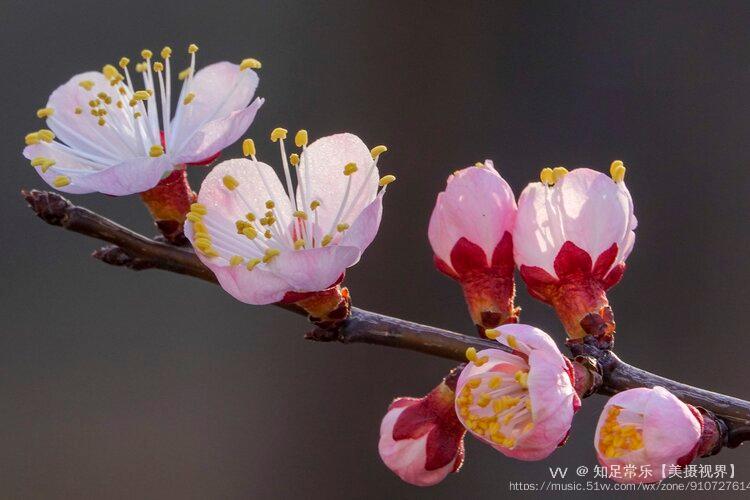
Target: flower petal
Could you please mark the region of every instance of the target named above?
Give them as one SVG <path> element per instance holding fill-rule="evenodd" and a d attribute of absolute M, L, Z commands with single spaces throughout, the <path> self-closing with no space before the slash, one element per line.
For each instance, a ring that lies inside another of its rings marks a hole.
<path fill-rule="evenodd" d="M 435 254 L 443 261 L 449 262 L 451 251 L 459 239 L 464 238 L 481 247 L 487 256 L 491 256 L 497 245 L 507 230 L 512 233 L 515 222 L 517 208 L 513 193 L 509 185 L 495 170 L 491 161 L 487 160 L 484 167 L 471 166 L 458 171 L 449 177 L 445 191 L 439 194 L 429 224 L 428 235 Z"/>
<path fill-rule="evenodd" d="M 176 152 L 174 164 L 198 162 L 215 154 L 237 141 L 247 130 L 253 121 L 257 112 L 264 102 L 263 98 L 256 98 L 248 107 L 233 112 L 227 116 L 208 122 L 195 132 L 189 141 Z"/>
<path fill-rule="evenodd" d="M 359 260 L 360 252 L 357 247 L 334 245 L 322 247 L 294 251 L 290 250 L 282 252 L 268 264 L 268 269 L 279 277 L 287 282 L 298 292 L 323 290 L 335 283 L 344 271 Z"/>
<path fill-rule="evenodd" d="M 201 130 L 203 126 L 213 121 L 222 119 L 248 106 L 254 94 L 258 84 L 258 74 L 251 70 L 240 71 L 239 65 L 224 61 L 207 66 L 196 72 L 188 90 L 196 96 L 189 104 L 179 103 L 171 124 L 173 134 L 170 138 L 171 144 L 167 144 L 167 149 L 175 152 L 175 156 L 179 157 L 183 148 L 191 142 L 193 136 Z"/>
<path fill-rule="evenodd" d="M 298 166 L 299 176 L 303 181 L 306 191 L 305 196 L 308 203 L 317 200 L 322 204 L 316 209 L 320 225 L 326 232 L 333 226 L 334 220 L 345 197 L 347 184 L 351 180 L 351 185 L 348 198 L 340 219 L 334 222 L 352 223 L 358 216 L 375 198 L 378 189 L 379 175 L 377 167 L 372 168 L 373 162 L 370 152 L 362 140 L 349 132 L 321 138 L 310 144 L 302 155 Z M 350 163 L 355 163 L 359 170 L 349 176 L 343 174 L 344 167 Z M 301 190 L 297 189 L 297 205 L 302 206 Z M 309 176 L 304 170 L 309 168 Z"/>
<path fill-rule="evenodd" d="M 350 246 L 357 247 L 360 251 L 360 255 L 371 244 L 377 234 L 382 217 L 382 201 L 385 190 L 381 190 L 374 200 L 363 210 L 345 233 L 339 244 L 342 246 Z"/>

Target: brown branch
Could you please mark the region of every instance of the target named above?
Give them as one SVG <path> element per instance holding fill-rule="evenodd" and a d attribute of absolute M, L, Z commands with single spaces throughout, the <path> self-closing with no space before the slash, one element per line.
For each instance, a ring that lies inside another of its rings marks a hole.
<path fill-rule="evenodd" d="M 84 208 L 76 206 L 58 194 L 44 191 L 21 191 L 34 212 L 47 223 L 111 243 L 92 255 L 106 263 L 135 269 L 160 269 L 199 278 L 213 283 L 217 282 L 212 272 L 204 266 L 191 250 L 158 242 L 140 235 Z M 687 385 L 656 375 L 623 362 L 612 352 L 589 343 L 571 344 L 572 353 L 584 363 L 575 363 L 576 373 L 590 375 L 582 387 L 576 387 L 584 396 L 595 390 L 601 394 L 609 395 L 636 387 L 663 386 L 685 402 L 702 407 L 724 419 L 728 428 L 728 446 L 736 446 L 750 439 L 750 402 Z M 309 340 L 375 344 L 412 350 L 457 361 L 465 361 L 466 348 L 498 348 L 498 344 L 492 341 L 398 319 L 352 307 L 351 317 L 334 331 L 316 329 L 305 335 Z M 296 313 L 304 314 L 299 308 L 284 306 Z"/>

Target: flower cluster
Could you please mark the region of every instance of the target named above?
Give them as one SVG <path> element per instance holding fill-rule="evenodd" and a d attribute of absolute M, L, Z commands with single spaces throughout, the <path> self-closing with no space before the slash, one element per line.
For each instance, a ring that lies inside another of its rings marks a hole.
<path fill-rule="evenodd" d="M 134 71 L 141 75 L 142 89 L 133 81 L 127 57 L 98 71 L 78 74 L 54 91 L 38 115 L 48 127 L 26 134 L 23 154 L 47 183 L 66 193 L 140 194 L 169 243 L 189 243 L 226 292 L 246 304 L 292 303 L 304 310 L 319 327 L 335 333 L 350 314 L 350 292 L 341 286 L 346 270 L 358 262 L 379 231 L 384 195 L 394 175 L 381 176 L 377 165 L 386 146 L 367 147 L 359 137 L 345 132 L 309 142 L 306 129 L 294 135 L 295 153 L 286 151 L 287 129 L 275 128 L 270 136 L 280 150 L 280 174 L 258 159 L 253 139 L 243 141 L 244 158 L 222 161 L 208 173 L 197 196 L 186 181 L 185 165 L 213 163 L 222 150 L 245 135 L 264 99 L 254 97 L 261 65 L 256 59 L 216 63 L 196 72 L 197 45 L 189 45 L 190 66 L 176 76 L 183 81 L 173 114 L 171 48 L 165 47 L 158 62 L 150 50 L 143 50 Z M 554 307 L 570 342 L 581 347 L 590 339 L 607 341 L 596 346 L 609 348 L 616 327 L 606 292 L 621 280 L 635 241 L 636 221 L 632 199 L 624 181 L 626 169 L 621 161 L 612 162 L 609 175 L 589 169 L 544 168 L 539 181 L 528 184 L 518 199 L 490 160 L 454 172 L 437 198 L 429 224 L 428 235 L 437 269 L 460 283 L 472 319 L 488 348 L 466 350 L 467 361 L 423 398 L 395 398 L 382 421 L 378 448 L 383 462 L 404 481 L 420 486 L 434 485 L 462 466 L 466 432 L 510 458 L 541 461 L 567 440 L 573 418 L 587 389 L 575 369 L 546 332 L 519 322 L 514 274 L 517 268 L 531 296 Z M 720 425 L 661 387 L 632 389 L 615 395 L 606 404 L 596 427 L 595 450 L 604 466 L 645 466 L 661 472 L 652 477 L 635 476 L 625 480 L 636 482 L 665 479 L 664 471 L 690 463 L 696 457 L 712 453 L 721 439 Z"/>

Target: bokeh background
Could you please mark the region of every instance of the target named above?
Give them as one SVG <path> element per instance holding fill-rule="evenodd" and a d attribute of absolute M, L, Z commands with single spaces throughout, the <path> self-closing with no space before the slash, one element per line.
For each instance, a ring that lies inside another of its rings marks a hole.
<path fill-rule="evenodd" d="M 473 331 L 458 286 L 434 270 L 426 230 L 434 199 L 452 170 L 490 157 L 517 193 L 546 165 L 591 166 L 605 171 L 613 159 L 624 159 L 640 225 L 626 277 L 611 293 L 619 330 L 617 350 L 627 361 L 675 379 L 750 399 L 747 324 L 749 268 L 747 264 L 750 109 L 750 6 L 747 2 L 594 1 L 590 2 L 193 1 L 64 2 L 0 0 L 2 127 L 0 339 L 0 498 L 228 498 L 498 498 L 508 494 L 508 482 L 549 480 L 548 467 L 594 465 L 593 430 L 603 397 L 589 398 L 576 418 L 570 442 L 544 462 L 515 462 L 468 438 L 465 468 L 433 489 L 418 489 L 400 482 L 379 460 L 377 448 L 379 422 L 393 396 L 426 394 L 452 365 L 449 361 L 376 346 L 317 344 L 304 341 L 305 321 L 279 309 L 242 305 L 213 285 L 160 271 L 130 272 L 88 258 L 99 243 L 43 224 L 25 206 L 18 189 L 44 185 L 21 155 L 24 134 L 41 126 L 34 113 L 54 88 L 76 73 L 168 44 L 178 53 L 192 41 L 200 45 L 198 65 L 253 56 L 263 61 L 259 94 L 268 99 L 251 130 L 263 158 L 276 158 L 277 150 L 266 138 L 272 127 L 307 128 L 313 138 L 340 131 L 355 131 L 369 144 L 388 144 L 381 171 L 399 176 L 388 193 L 380 235 L 347 278 L 356 306 L 468 333 Z M 148 234 L 154 232 L 138 196 L 120 199 L 88 194 L 73 200 Z M 564 339 L 553 312 L 528 297 L 520 285 L 522 319 Z M 726 450 L 709 462 L 735 465 L 738 478 L 750 482 L 750 449 Z M 196 168 L 189 172 L 196 187 L 206 171 Z M 224 157 L 240 155 L 236 145 Z"/>

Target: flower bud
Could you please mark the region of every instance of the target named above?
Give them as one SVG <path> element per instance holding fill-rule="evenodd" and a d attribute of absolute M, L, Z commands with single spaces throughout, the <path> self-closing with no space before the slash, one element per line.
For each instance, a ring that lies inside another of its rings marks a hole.
<path fill-rule="evenodd" d="M 609 308 L 606 291 L 620 281 L 625 269 L 625 261 L 633 247 L 637 222 L 633 212 L 633 202 L 624 182 L 614 182 L 610 177 L 589 169 L 581 168 L 559 177 L 554 185 L 530 183 L 520 196 L 514 239 L 515 260 L 532 296 L 554 307 L 570 338 L 581 338 L 587 334 L 580 322 L 590 314 L 601 315 L 607 333 L 614 332 L 614 322 L 610 314 L 603 314 Z"/>
<path fill-rule="evenodd" d="M 668 476 L 670 467 L 688 465 L 698 454 L 704 419 L 696 409 L 682 402 L 664 388 L 658 386 L 653 388 L 637 388 L 618 393 L 607 402 L 598 421 L 595 437 L 595 446 L 599 462 L 606 467 L 619 466 L 620 470 L 635 470 L 635 474 L 630 473 L 610 474 L 611 478 L 617 482 L 638 483 L 658 482 Z"/>
<path fill-rule="evenodd" d="M 397 398 L 391 405 L 382 421 L 380 430 L 379 453 L 384 463 L 404 481 L 417 486 L 429 486 L 439 483 L 451 472 L 457 472 L 463 463 L 464 451 L 463 439 L 466 431 L 456 417 L 453 407 L 455 391 L 444 381 L 423 398 Z"/>
<path fill-rule="evenodd" d="M 474 323 L 481 328 L 493 328 L 501 324 L 517 322 L 519 309 L 514 307 L 515 286 L 513 276 L 514 267 L 513 254 L 513 227 L 515 223 L 517 208 L 513 193 L 506 181 L 495 171 L 492 161 L 488 160 L 483 164 L 465 168 L 456 172 L 448 178 L 446 190 L 439 194 L 430 220 L 428 236 L 435 255 L 435 262 L 438 269 L 461 284 Z"/>
<path fill-rule="evenodd" d="M 567 359 L 563 357 L 552 339 L 545 332 L 527 325 L 504 325 L 489 333 L 501 343 L 513 349 L 513 354 L 499 349 L 487 349 L 471 355 L 474 360 L 467 364 L 460 376 L 457 385 L 456 412 L 463 425 L 474 435 L 507 456 L 522 460 L 541 460 L 549 455 L 566 440 L 574 414 L 580 406 L 580 400 L 574 389 L 572 368 Z"/>

